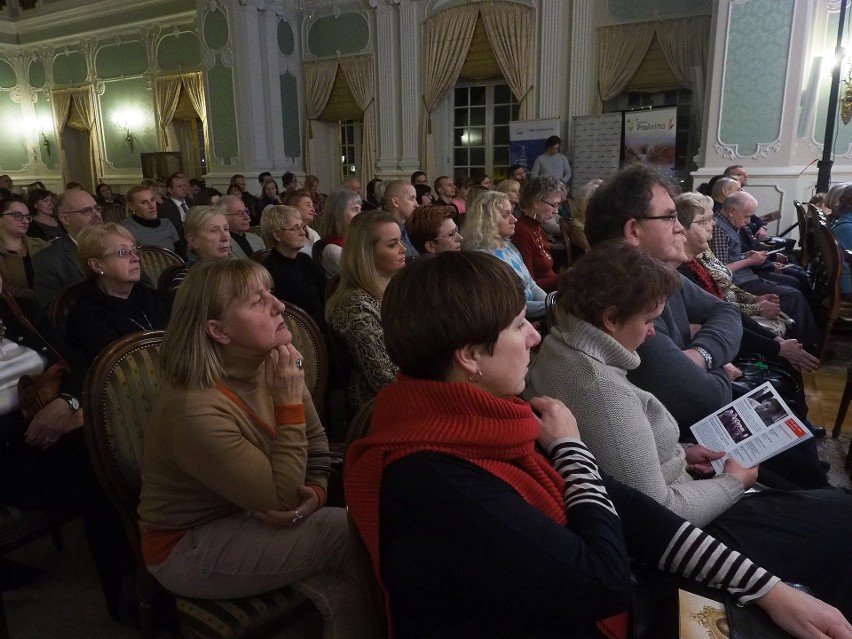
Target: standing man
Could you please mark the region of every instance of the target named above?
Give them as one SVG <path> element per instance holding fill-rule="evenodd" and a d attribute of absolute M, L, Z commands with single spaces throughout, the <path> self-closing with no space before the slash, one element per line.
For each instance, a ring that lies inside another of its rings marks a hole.
<path fill-rule="evenodd" d="M 168 197 L 164 198 L 162 202 L 158 207 L 158 217 L 170 220 L 180 235 L 183 236 L 183 223 L 189 209 L 192 205 L 192 201 L 189 199 L 190 187 L 189 180 L 181 173 L 175 173 L 169 177 L 166 184 Z"/>
<path fill-rule="evenodd" d="M 57 216 L 68 234 L 56 240 L 49 246 L 35 255 L 32 259 L 36 300 L 42 309 L 46 310 L 61 290 L 68 286 L 86 280 L 89 274 L 78 258 L 76 238 L 84 228 L 103 223 L 101 208 L 90 194 L 80 189 L 71 189 L 60 194 L 57 204 Z"/>
<path fill-rule="evenodd" d="M 406 259 L 410 259 L 418 255 L 409 238 L 405 225 L 418 205 L 416 191 L 413 185 L 403 180 L 394 180 L 389 182 L 385 189 L 384 196 L 385 209 L 395 218 L 400 228 L 402 241 L 406 250 Z"/>
<path fill-rule="evenodd" d="M 552 177 L 563 182 L 567 186 L 570 181 L 572 175 L 572 171 L 568 160 L 566 156 L 560 153 L 561 139 L 556 135 L 549 137 L 546 141 L 546 152 L 537 157 L 530 172 L 530 177 L 536 177 L 543 176 Z"/>

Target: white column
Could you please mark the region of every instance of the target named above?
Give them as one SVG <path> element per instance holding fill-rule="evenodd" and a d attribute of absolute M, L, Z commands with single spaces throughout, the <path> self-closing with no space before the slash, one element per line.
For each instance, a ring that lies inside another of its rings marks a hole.
<path fill-rule="evenodd" d="M 597 98 L 597 71 L 596 66 L 598 46 L 597 37 L 594 21 L 594 0 L 574 0 L 572 4 L 571 27 L 570 65 L 568 79 L 569 86 L 567 115 L 564 129 L 567 140 L 571 140 L 573 132 L 573 117 L 590 115 L 596 112 Z"/>
<path fill-rule="evenodd" d="M 420 137 L 420 113 L 422 108 L 420 61 L 420 26 L 417 3 L 412 0 L 401 0 L 399 8 L 400 58 L 400 75 L 401 117 L 400 121 L 401 129 L 402 152 L 399 164 L 399 168 L 402 173 L 409 173 L 420 168 L 418 145 Z"/>
<path fill-rule="evenodd" d="M 537 113 L 539 118 L 554 118 L 561 116 L 560 101 L 560 93 L 563 89 L 565 81 L 564 75 L 560 74 L 560 62 L 565 44 L 562 38 L 562 17 L 564 4 L 563 0 L 540 0 L 538 15 L 538 55 L 539 65 L 537 101 L 538 106 Z"/>
<path fill-rule="evenodd" d="M 406 76 L 399 74 L 399 60 L 398 49 L 399 33 L 395 24 L 395 8 L 384 3 L 379 3 L 376 12 L 376 43 L 378 96 L 376 96 L 378 109 L 377 114 L 379 146 L 377 163 L 378 167 L 377 177 L 391 176 L 398 170 L 399 130 L 399 101 L 397 97 L 397 79 Z"/>

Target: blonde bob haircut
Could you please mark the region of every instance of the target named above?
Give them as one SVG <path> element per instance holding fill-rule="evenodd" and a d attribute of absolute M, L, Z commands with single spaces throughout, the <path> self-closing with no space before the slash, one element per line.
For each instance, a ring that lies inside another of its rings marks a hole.
<path fill-rule="evenodd" d="M 383 211 L 367 211 L 356 215 L 350 223 L 346 233 L 340 268 L 340 284 L 326 304 L 326 318 L 330 319 L 338 305 L 346 300 L 353 291 L 362 289 L 377 299 L 382 300 L 386 283 L 380 277 L 375 266 L 375 249 L 380 237 L 379 229 L 386 224 L 398 224 L 396 220 L 390 213 Z"/>
<path fill-rule="evenodd" d="M 696 217 L 703 215 L 708 211 L 713 212 L 713 201 L 711 197 L 697 192 L 687 192 L 679 195 L 674 198 L 678 221 L 685 229 L 689 228 L 693 223 Z"/>
<path fill-rule="evenodd" d="M 88 264 L 89 260 L 103 257 L 106 239 L 111 236 L 120 236 L 132 246 L 136 246 L 136 241 L 131 232 L 123 226 L 115 223 L 107 223 L 99 225 L 85 227 L 78 236 L 77 241 L 78 247 L 77 251 L 79 261 L 90 277 L 95 277 L 95 273 Z"/>
<path fill-rule="evenodd" d="M 303 224 L 303 220 L 301 214 L 296 208 L 286 205 L 271 205 L 265 210 L 261 219 L 260 225 L 262 233 L 268 242 L 276 243 L 279 241 L 273 236 L 274 231 L 283 229 L 294 224 Z"/>
<path fill-rule="evenodd" d="M 232 301 L 246 300 L 259 289 L 270 289 L 272 285 L 271 276 L 260 263 L 247 259 L 230 259 L 202 262 L 190 269 L 177 291 L 170 320 L 167 326 L 160 351 L 160 363 L 165 377 L 171 384 L 189 390 L 199 390 L 212 388 L 227 375 L 223 362 L 222 347 L 207 334 L 207 321 L 221 318 Z"/>
<path fill-rule="evenodd" d="M 206 224 L 216 215 L 226 215 L 227 211 L 224 207 L 218 205 L 216 206 L 193 206 L 188 211 L 184 223 L 184 234 L 186 237 L 193 236 L 201 232 Z"/>
<path fill-rule="evenodd" d="M 491 251 L 502 246 L 502 238 L 499 233 L 498 226 L 502 214 L 500 209 L 504 202 L 509 202 L 508 196 L 504 193 L 498 191 L 490 190 L 479 195 L 471 206 L 469 199 L 463 228 L 464 242 L 463 249 L 468 250 L 480 250 Z"/>

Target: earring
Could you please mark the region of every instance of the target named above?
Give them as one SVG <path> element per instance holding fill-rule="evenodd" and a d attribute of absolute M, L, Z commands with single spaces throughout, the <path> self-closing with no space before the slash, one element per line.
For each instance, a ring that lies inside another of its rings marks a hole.
<path fill-rule="evenodd" d="M 104 273 L 104 271 L 103 270 L 99 270 L 98 273 L 99 275 L 103 275 Z"/>
<path fill-rule="evenodd" d="M 472 383 L 477 384 L 481 382 L 483 378 L 483 372 L 478 368 L 474 374 L 468 376 L 468 380 Z"/>

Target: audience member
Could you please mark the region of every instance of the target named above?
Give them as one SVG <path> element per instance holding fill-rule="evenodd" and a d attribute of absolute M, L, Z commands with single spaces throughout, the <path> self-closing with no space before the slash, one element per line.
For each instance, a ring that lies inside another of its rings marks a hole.
<path fill-rule="evenodd" d="M 319 192 L 319 179 L 314 175 L 307 175 L 305 179 L 305 189 L 311 196 L 314 206 L 315 213 L 317 217 L 321 217 L 324 211 L 325 196 Z"/>
<path fill-rule="evenodd" d="M 104 183 L 99 183 L 95 189 L 95 193 L 96 201 L 102 206 L 109 204 L 114 204 L 122 206 L 125 204 L 124 200 L 121 196 L 114 194 L 110 186 Z"/>
<path fill-rule="evenodd" d="M 454 220 L 456 211 L 451 207 L 435 205 L 427 205 L 415 208 L 406 225 L 408 229 L 410 241 L 418 254 L 436 253 L 460 250 L 463 238 Z"/>
<path fill-rule="evenodd" d="M 418 206 L 423 205 L 429 205 L 433 203 L 433 200 L 431 188 L 428 184 L 416 184 L 414 186 L 417 204 Z"/>
<path fill-rule="evenodd" d="M 428 185 L 429 181 L 425 173 L 421 171 L 416 171 L 411 174 L 410 181 L 411 185 L 416 186 L 417 184 Z"/>
<path fill-rule="evenodd" d="M 205 182 L 196 178 L 189 179 L 190 192 L 190 196 L 194 202 L 198 205 L 205 205 L 197 202 L 199 194 L 206 186 Z"/>
<path fill-rule="evenodd" d="M 188 246 L 186 263 L 174 273 L 168 285 L 169 294 L 173 297 L 192 267 L 199 263 L 204 262 L 228 259 L 231 254 L 230 250 L 231 240 L 226 209 L 222 206 L 215 207 L 192 207 L 187 215 L 184 229 L 185 237 Z"/>
<path fill-rule="evenodd" d="M 436 196 L 433 203 L 440 206 L 449 206 L 456 208 L 453 200 L 456 196 L 457 192 L 457 188 L 451 177 L 445 176 L 441 176 L 435 180 L 434 187 Z M 457 213 L 456 218 L 458 215 L 458 208 Z"/>
<path fill-rule="evenodd" d="M 327 302 L 326 317 L 329 325 L 345 344 L 354 364 L 348 387 L 348 403 L 352 415 L 366 402 L 373 398 L 380 388 L 394 381 L 397 368 L 391 363 L 384 346 L 380 316 L 381 304 L 385 288 L 393 276 L 405 267 L 405 247 L 402 242 L 397 221 L 391 214 L 381 211 L 368 211 L 355 217 L 349 227 L 341 264 L 339 285 Z"/>
<path fill-rule="evenodd" d="M 275 180 L 270 177 L 263 185 L 261 190 L 261 194 L 258 200 L 258 206 L 261 208 L 271 205 L 281 205 L 281 199 L 279 195 L 279 189 Z"/>
<path fill-rule="evenodd" d="M 548 138 L 545 142 L 546 152 L 536 157 L 530 172 L 530 177 L 537 177 L 542 176 L 555 178 L 567 185 L 570 181 L 572 176 L 572 172 L 570 164 L 566 156 L 560 153 L 561 140 L 559 136 L 553 135 Z"/>
<path fill-rule="evenodd" d="M 80 189 L 71 189 L 60 194 L 57 204 L 58 217 L 68 234 L 56 240 L 49 246 L 38 253 L 33 261 L 35 296 L 40 307 L 45 310 L 62 289 L 73 284 L 84 281 L 87 277 L 86 271 L 78 260 L 76 239 L 82 229 L 88 226 L 102 224 L 101 208 L 90 194 Z"/>
<path fill-rule="evenodd" d="M 559 401 L 544 397 L 531 399 L 532 407 L 514 396 L 522 391 L 531 347 L 540 342 L 537 332 L 525 320 L 524 292 L 513 272 L 491 256 L 460 251 L 416 260 L 388 286 L 382 310 L 388 349 L 400 369 L 400 379 L 379 392 L 369 434 L 351 445 L 343 474 L 349 510 L 368 550 L 393 630 L 399 636 L 470 637 L 626 637 L 633 592 L 629 558 L 729 591 L 742 604 L 754 602 L 801 639 L 810 634 L 809 622 L 821 628 L 845 628 L 840 636 L 849 638 L 848 626 L 838 611 L 796 590 L 647 497 L 599 472 L 595 459 L 580 440 L 575 418 Z"/>
<path fill-rule="evenodd" d="M 366 189 L 366 197 L 362 203 L 362 210 L 380 210 L 382 206 L 384 190 L 384 184 L 382 179 L 378 178 L 373 178 L 368 183 Z"/>
<path fill-rule="evenodd" d="M 520 253 L 510 240 L 516 230 L 516 220 L 512 212 L 511 202 L 505 194 L 498 191 L 486 191 L 470 204 L 465 222 L 464 231 L 465 239 L 463 245 L 464 249 L 481 251 L 491 253 L 511 266 L 523 283 L 527 305 L 527 318 L 541 318 L 544 314 L 545 291 L 536 284 L 525 264 Z"/>
<path fill-rule="evenodd" d="M 466 203 L 469 192 L 473 184 L 471 179 L 465 176 L 456 180 L 456 194 L 452 201 L 452 203 L 458 212 L 458 223 L 461 224 L 466 213 Z"/>
<path fill-rule="evenodd" d="M 526 182 L 518 204 L 523 214 L 518 219 L 512 239 L 512 243 L 517 249 L 536 284 L 546 292 L 550 292 L 556 289 L 559 277 L 554 271 L 554 261 L 550 250 L 549 241 L 541 225 L 553 219 L 561 201 L 561 191 L 559 183 L 553 178 L 541 177 L 543 178 L 532 178 Z"/>
<path fill-rule="evenodd" d="M 290 192 L 285 201 L 285 205 L 292 207 L 299 211 L 306 229 L 306 235 L 304 245 L 300 251 L 310 256 L 313 254 L 313 245 L 320 240 L 320 234 L 311 226 L 320 221 L 317 220 L 316 211 L 311 194 L 305 189 Z"/>
<path fill-rule="evenodd" d="M 284 172 L 281 178 L 281 189 L 285 196 L 289 194 L 292 191 L 298 190 L 301 186 L 298 179 L 293 172 Z"/>
<path fill-rule="evenodd" d="M 489 176 L 482 170 L 475 170 L 471 175 L 471 179 L 474 186 L 478 186 L 482 187 L 486 189 L 491 189 L 491 182 Z"/>
<path fill-rule="evenodd" d="M 521 186 L 519 182 L 511 178 L 503 180 L 496 185 L 495 190 L 506 194 L 508 197 L 513 207 L 513 213 L 516 218 L 520 218 L 522 214 L 519 204 L 520 200 Z"/>
<path fill-rule="evenodd" d="M 177 296 L 160 354 L 164 381 L 145 440 L 139 513 L 143 555 L 149 572 L 171 592 L 194 598 L 228 599 L 259 594 L 292 584 L 316 603 L 324 618 L 326 637 L 369 638 L 377 636 L 365 591 L 365 579 L 359 568 L 355 538 L 350 534 L 344 509 L 325 508 L 327 475 L 308 462 L 328 452 L 326 436 L 305 384 L 302 358 L 292 345 L 292 336 L 281 316 L 285 306 L 270 293 L 271 279 L 263 267 L 252 260 L 211 261 L 190 272 Z"/>
<path fill-rule="evenodd" d="M 82 287 L 66 321 L 66 338 L 87 364 L 91 365 L 102 350 L 114 341 L 131 333 L 165 328 L 168 318 L 168 306 L 166 301 L 156 290 L 139 284 L 142 272 L 138 246 L 131 232 L 122 225 L 108 223 L 82 229 L 78 237 L 78 258 L 88 274 L 88 280 Z"/>
<path fill-rule="evenodd" d="M 766 490 L 744 499 L 744 494 L 757 480 L 758 467 L 745 468 L 729 457 L 725 462 L 724 472 L 715 476 L 710 462 L 724 457 L 724 451 L 713 451 L 696 444 L 685 449 L 678 443 L 679 425 L 656 397 L 632 385 L 624 375 L 639 365 L 638 346 L 654 333 L 654 321 L 663 312 L 667 298 L 680 288 L 680 279 L 675 270 L 624 240 L 616 239 L 598 245 L 572 267 L 561 281 L 558 297 L 559 326 L 546 338 L 528 375 L 528 392 L 532 395 L 545 395 L 563 401 L 576 417 L 580 434 L 605 471 L 759 563 L 786 581 L 807 585 L 814 594 L 852 615 L 852 575 L 846 562 L 837 562 L 837 550 L 852 542 L 844 529 L 852 519 L 852 495 L 836 489 L 793 492 Z M 824 544 L 813 544 L 811 540 L 833 534 L 837 536 Z M 695 482 L 690 472 L 705 479 Z"/>
<path fill-rule="evenodd" d="M 527 172 L 525 165 L 519 164 L 512 164 L 508 170 L 508 179 L 513 179 L 522 185 L 528 177 Z"/>
<path fill-rule="evenodd" d="M 241 174 L 236 174 L 231 177 L 229 187 L 227 191 L 227 195 L 237 195 L 241 197 L 246 207 L 249 211 L 251 216 L 251 223 L 255 225 L 259 224 L 260 214 L 259 207 L 257 198 L 248 191 L 245 176 Z M 235 185 L 239 190 L 237 193 L 232 190 Z"/>
<path fill-rule="evenodd" d="M 394 180 L 387 184 L 384 194 L 384 207 L 396 220 L 399 226 L 402 241 L 406 250 L 406 256 L 409 260 L 417 256 L 418 252 L 414 247 L 409 237 L 406 226 L 409 219 L 417 206 L 416 188 L 402 180 Z"/>
<path fill-rule="evenodd" d="M 13 199 L 1 199 L 0 204 L 0 272 L 5 283 L 5 290 L 18 298 L 24 297 L 34 300 L 34 275 L 32 261 L 32 257 L 49 245 L 46 241 L 28 236 L 27 232 L 32 220 L 29 210 L 24 203 Z"/>
<path fill-rule="evenodd" d="M 145 186 L 134 186 L 127 190 L 127 206 L 132 216 L 123 219 L 120 223 L 123 227 L 127 228 L 139 244 L 157 246 L 174 251 L 181 255 L 185 255 L 185 249 L 176 229 L 169 219 L 159 218 L 157 214 L 156 198 L 151 190 Z"/>
<path fill-rule="evenodd" d="M 721 177 L 712 185 L 711 192 L 711 197 L 714 202 L 713 207 L 714 213 L 720 213 L 724 202 L 727 197 L 742 190 L 742 186 L 735 178 Z"/>
<path fill-rule="evenodd" d="M 188 179 L 181 174 L 172 174 L 166 182 L 168 197 L 164 197 L 158 207 L 158 216 L 169 220 L 178 232 L 179 234 L 183 234 L 183 225 L 189 208 L 193 206 L 193 202 L 189 197 L 190 192 Z"/>
<path fill-rule="evenodd" d="M 321 267 L 307 254 L 301 250 L 306 242 L 307 227 L 300 212 L 296 208 L 289 206 L 274 206 L 265 212 L 261 224 L 261 230 L 274 246 L 263 264 L 271 275 L 273 282 L 273 294 L 283 301 L 294 304 L 309 314 L 324 333 L 326 332 L 325 305 L 326 278 Z"/>
<path fill-rule="evenodd" d="M 835 200 L 835 213 L 831 228 L 832 232 L 843 250 L 852 250 L 852 185 L 847 185 L 844 189 L 840 190 Z M 852 278 L 849 267 L 844 255 L 841 261 L 842 267 L 840 286 L 842 297 L 847 301 L 852 301 Z"/>
<path fill-rule="evenodd" d="M 194 204 L 198 206 L 214 206 L 220 202 L 222 195 L 220 191 L 211 187 L 203 187 L 193 194 Z"/>
<path fill-rule="evenodd" d="M 339 273 L 345 234 L 351 220 L 361 212 L 361 199 L 359 193 L 346 189 L 338 189 L 330 194 L 326 202 L 325 214 L 321 219 L 321 227 L 319 231 L 323 242 L 320 246 L 320 253 L 318 257 L 324 270 L 326 277 L 331 278 Z"/>
<path fill-rule="evenodd" d="M 65 230 L 56 218 L 56 210 L 55 193 L 42 189 L 33 189 L 27 193 L 27 203 L 32 219 L 26 235 L 49 242 L 66 234 Z"/>
<path fill-rule="evenodd" d="M 223 196 L 220 202 L 220 208 L 224 208 L 228 223 L 229 231 L 231 238 L 230 249 L 231 255 L 239 258 L 250 257 L 254 252 L 265 249 L 265 244 L 262 238 L 256 234 L 249 231 L 251 223 L 249 212 L 241 198 L 234 196 Z"/>

